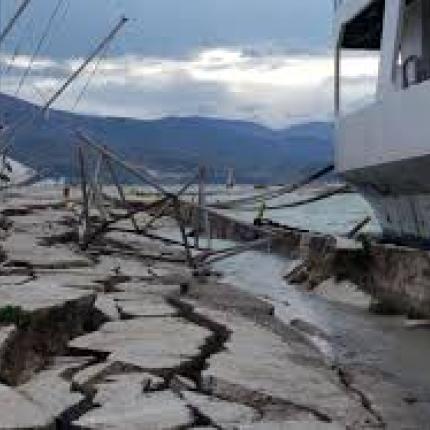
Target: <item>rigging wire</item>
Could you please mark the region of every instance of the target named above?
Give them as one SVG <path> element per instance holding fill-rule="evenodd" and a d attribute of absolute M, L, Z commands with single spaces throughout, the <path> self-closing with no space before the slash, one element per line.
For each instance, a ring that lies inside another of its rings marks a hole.
<path fill-rule="evenodd" d="M 0 91 L 1 93 L 2 81 L 2 77 L 4 69 L 3 61 L 0 57 Z M 0 32 L 2 31 L 3 23 L 3 10 L 2 3 L 0 0 Z M 0 124 L 1 126 L 1 122 Z"/>
<path fill-rule="evenodd" d="M 7 67 L 3 69 L 0 73 L 0 77 L 7 76 L 15 65 L 15 61 L 21 54 L 24 45 L 25 39 L 30 37 L 29 35 L 34 29 L 34 24 L 33 17 L 30 17 L 17 42 L 14 50 L 8 62 Z M 34 37 L 34 31 L 33 34 Z"/>
<path fill-rule="evenodd" d="M 62 31 L 60 30 L 65 28 L 59 26 L 65 21 L 70 10 L 70 0 L 65 0 L 64 9 L 63 7 L 63 12 L 59 18 L 58 19 L 55 26 L 53 26 L 54 31 L 52 32 Z M 47 42 L 45 46 L 45 51 L 49 50 L 52 44 L 53 39 L 51 37 Z"/>
<path fill-rule="evenodd" d="M 80 104 L 88 90 L 94 78 L 98 72 L 103 62 L 106 58 L 110 49 L 112 48 L 112 40 L 106 47 L 103 52 L 100 53 L 100 56 L 95 63 L 93 70 L 89 73 L 89 77 L 83 86 L 71 108 L 71 112 L 75 113 L 79 104 Z M 115 11 L 115 15 L 124 16 L 124 12 L 122 7 L 120 7 L 118 0 L 111 0 L 112 4 L 111 6 Z M 124 50 L 122 46 L 121 40 L 116 40 L 116 45 L 119 50 L 123 53 Z M 123 61 L 127 61 L 125 57 Z"/>
<path fill-rule="evenodd" d="M 294 208 L 307 205 L 313 203 L 331 198 L 339 194 L 343 194 L 347 193 L 351 191 L 351 187 L 348 185 L 342 185 L 336 188 L 327 190 L 323 190 L 315 195 L 306 199 L 298 200 L 292 202 L 282 203 L 277 205 L 267 206 L 266 205 L 265 210 L 272 211 L 277 210 Z M 257 206 L 247 206 L 245 207 L 240 207 L 239 210 L 245 212 L 253 212 L 259 209 Z"/>
<path fill-rule="evenodd" d="M 217 202 L 208 206 L 218 209 L 231 209 L 262 200 L 271 200 L 293 192 L 302 187 L 326 175 L 334 170 L 334 165 L 330 165 L 302 179 L 295 183 L 286 185 L 274 191 L 268 191 L 250 196 L 222 202 Z"/>
<path fill-rule="evenodd" d="M 97 73 L 101 65 L 101 64 L 106 57 L 109 45 L 105 47 L 107 48 L 101 53 L 94 66 L 92 71 L 90 73 L 88 78 L 77 97 L 71 109 L 72 114 L 73 113 L 77 111 L 76 110 L 78 106 L 82 100 L 90 85 L 93 79 Z"/>
<path fill-rule="evenodd" d="M 15 97 L 19 96 L 19 94 L 23 86 L 26 79 L 30 73 L 35 60 L 39 54 L 41 49 L 47 38 L 55 21 L 55 19 L 59 11 L 65 0 L 58 0 L 56 5 L 54 9 L 40 38 L 33 53 L 23 74 L 19 82 L 18 87 L 15 93 Z"/>
<path fill-rule="evenodd" d="M 0 149 L 0 153 L 2 153 L 10 148 L 17 133 L 21 133 L 26 129 L 31 126 L 40 115 L 45 115 L 58 99 L 93 61 L 97 58 L 117 35 L 129 20 L 123 15 L 120 20 L 110 32 L 97 46 L 83 62 L 48 100 L 44 106 L 35 110 L 31 115 L 16 122 L 16 124 L 8 130 L 8 134 L 2 143 Z"/>
<path fill-rule="evenodd" d="M 31 2 L 31 0 L 22 0 L 22 1 L 20 5 L 17 9 L 8 23 L 5 27 L 0 33 L 0 46 L 2 45 L 5 40 L 16 24 L 19 20 L 21 16 L 29 6 Z"/>
<path fill-rule="evenodd" d="M 30 85 L 33 90 L 35 94 L 37 94 L 40 99 L 41 99 L 42 103 L 46 103 L 47 99 L 48 101 L 48 96 L 42 92 L 43 91 L 34 84 L 35 83 L 30 82 Z"/>

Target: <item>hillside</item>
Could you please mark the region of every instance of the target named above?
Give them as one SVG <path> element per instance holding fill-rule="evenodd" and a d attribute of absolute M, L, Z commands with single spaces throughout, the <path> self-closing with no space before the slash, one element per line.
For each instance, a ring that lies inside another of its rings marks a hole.
<path fill-rule="evenodd" d="M 168 118 L 157 120 L 142 120 L 78 115 L 53 110 L 47 119 L 40 118 L 35 125 L 27 129 L 16 137 L 10 156 L 33 168 L 49 168 L 54 176 L 74 177 L 76 173 L 75 151 L 76 141 L 74 130 L 81 129 L 135 164 L 143 163 L 163 176 L 185 175 L 198 164 L 203 163 L 210 167 L 212 181 L 224 181 L 227 167 L 234 167 L 238 181 L 250 183 L 270 183 L 285 182 L 304 172 L 330 163 L 332 159 L 332 126 L 327 123 L 309 123 L 278 131 L 248 122 L 193 117 L 183 118 Z M 3 121 L 10 124 L 29 115 L 36 109 L 34 105 L 0 94 L 0 114 Z"/>

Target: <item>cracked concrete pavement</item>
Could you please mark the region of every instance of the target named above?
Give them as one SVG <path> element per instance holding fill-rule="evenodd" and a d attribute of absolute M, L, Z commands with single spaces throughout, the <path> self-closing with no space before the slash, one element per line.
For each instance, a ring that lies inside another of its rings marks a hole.
<path fill-rule="evenodd" d="M 39 203 L 22 194 L 9 198 L 4 212 L 12 223 L 0 242 L 6 258 L 0 265 L 0 309 L 16 309 L 0 327 L 0 429 L 40 429 L 63 428 L 106 429 L 178 429 L 199 428 L 261 430 L 305 429 L 309 430 L 386 428 L 385 423 L 341 377 L 293 327 L 280 327 L 270 304 L 212 279 L 205 282 L 196 281 L 185 267 L 183 251 L 175 246 L 157 243 L 126 232 L 113 232 L 85 253 L 72 241 L 66 240 L 73 226 L 73 213 L 62 206 L 58 193 L 37 191 L 41 197 Z M 185 280 L 190 283 L 189 295 L 181 296 L 180 283 Z"/>

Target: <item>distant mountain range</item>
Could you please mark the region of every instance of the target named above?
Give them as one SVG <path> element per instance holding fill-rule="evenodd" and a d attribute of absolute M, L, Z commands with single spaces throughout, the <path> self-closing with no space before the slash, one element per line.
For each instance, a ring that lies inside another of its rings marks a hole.
<path fill-rule="evenodd" d="M 48 118 L 39 118 L 34 124 L 16 135 L 9 156 L 34 169 L 48 169 L 54 177 L 76 178 L 77 174 L 75 129 L 82 130 L 99 142 L 105 144 L 122 157 L 136 165 L 143 164 L 164 178 L 176 179 L 180 176 L 185 176 L 200 163 L 208 166 L 212 181 L 217 182 L 225 181 L 227 169 L 233 166 L 238 183 L 284 183 L 333 162 L 332 127 L 331 123 L 317 122 L 307 123 L 276 131 L 250 122 L 193 117 L 146 120 L 79 115 L 60 111 L 51 111 Z M 3 123 L 12 124 L 32 115 L 38 109 L 32 104 L 0 94 L 0 119 Z M 131 182 L 131 178 L 125 176 L 121 179 Z"/>

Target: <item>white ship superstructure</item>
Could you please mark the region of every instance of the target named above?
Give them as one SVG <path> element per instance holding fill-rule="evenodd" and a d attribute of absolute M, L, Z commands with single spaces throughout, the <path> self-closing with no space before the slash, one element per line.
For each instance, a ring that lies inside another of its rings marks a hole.
<path fill-rule="evenodd" d="M 335 0 L 336 64 L 335 87 L 336 139 L 336 163 L 338 171 L 364 195 L 374 208 L 386 237 L 393 240 L 404 242 L 430 241 L 430 0 Z M 359 51 L 371 51 L 380 58 L 375 100 L 364 108 L 352 113 L 345 113 L 342 101 L 342 57 L 349 50 Z"/>

